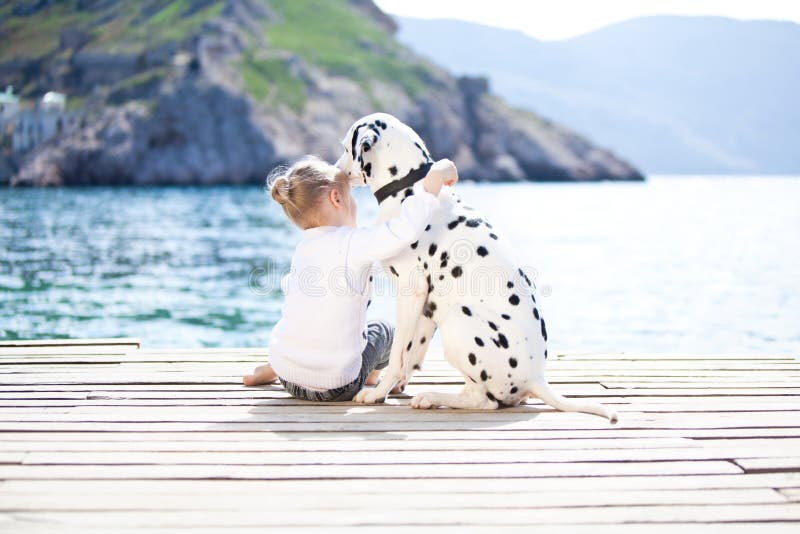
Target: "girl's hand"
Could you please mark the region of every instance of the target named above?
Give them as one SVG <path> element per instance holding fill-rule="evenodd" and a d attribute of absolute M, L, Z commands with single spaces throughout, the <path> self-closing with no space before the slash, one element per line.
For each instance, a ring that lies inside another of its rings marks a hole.
<path fill-rule="evenodd" d="M 454 163 L 448 159 L 443 159 L 434 163 L 424 179 L 423 187 L 429 192 L 435 195 L 438 195 L 443 184 L 450 186 L 454 185 L 458 180 L 458 174 L 457 169 Z"/>

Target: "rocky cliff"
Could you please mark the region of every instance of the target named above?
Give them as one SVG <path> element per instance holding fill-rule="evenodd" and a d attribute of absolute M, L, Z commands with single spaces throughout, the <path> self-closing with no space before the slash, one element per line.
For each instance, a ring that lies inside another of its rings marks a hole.
<path fill-rule="evenodd" d="M 85 110 L 81 126 L 14 161 L 1 164 L 13 185 L 148 184 L 204 184 L 261 182 L 273 166 L 312 152 L 330 160 L 340 155 L 339 140 L 356 118 L 376 110 L 392 113 L 416 129 L 428 144 L 433 156 L 453 158 L 465 180 L 556 180 L 643 179 L 635 169 L 577 134 L 534 115 L 510 108 L 490 93 L 486 79 L 454 77 L 399 45 L 394 38 L 395 24 L 369 0 L 289 0 L 165 1 L 117 2 L 106 0 L 0 2 L 0 42 L 7 43 L 0 50 L 0 86 L 12 84 L 30 98 L 55 89 L 66 93 Z"/>

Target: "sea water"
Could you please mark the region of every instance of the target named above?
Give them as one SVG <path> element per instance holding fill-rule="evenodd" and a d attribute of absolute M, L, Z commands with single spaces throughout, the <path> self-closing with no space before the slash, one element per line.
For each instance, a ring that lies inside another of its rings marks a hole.
<path fill-rule="evenodd" d="M 485 215 L 497 231 L 513 245 L 520 263 L 535 280 L 541 309 L 547 321 L 551 352 L 594 351 L 706 354 L 800 354 L 800 177 L 662 177 L 643 183 L 484 184 L 460 183 L 455 187 L 463 199 Z M 299 235 L 260 187 L 0 189 L 0 339 L 128 336 L 140 338 L 146 347 L 263 346 L 280 314 L 279 276 L 286 272 Z M 394 299 L 385 278 L 380 275 L 370 316 L 393 319 Z M 362 225 L 374 220 L 377 205 L 367 189 L 355 190 Z"/>

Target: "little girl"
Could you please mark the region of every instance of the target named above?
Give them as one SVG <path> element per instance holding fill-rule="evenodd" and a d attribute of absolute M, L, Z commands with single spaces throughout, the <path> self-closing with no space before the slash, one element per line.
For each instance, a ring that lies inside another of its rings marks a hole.
<path fill-rule="evenodd" d="M 275 178 L 271 180 L 271 194 L 294 224 L 304 230 L 302 239 L 295 249 L 289 274 L 281 281 L 285 297 L 280 318 L 269 339 L 270 364 L 261 366 L 242 380 L 246 386 L 272 383 L 277 377 L 291 395 L 299 399 L 318 401 L 350 401 L 363 386 L 377 383 L 380 372 L 388 363 L 394 328 L 382 321 L 366 322 L 366 310 L 371 293 L 371 269 L 374 262 L 394 256 L 419 238 L 439 204 L 438 195 L 443 184 L 452 185 L 459 179 L 454 164 L 448 160 L 437 161 L 426 176 L 413 186 L 414 194 L 404 200 L 398 216 L 372 228 L 356 228 L 356 203 L 350 192 L 348 180 L 337 168 L 314 157 L 306 157 Z"/>

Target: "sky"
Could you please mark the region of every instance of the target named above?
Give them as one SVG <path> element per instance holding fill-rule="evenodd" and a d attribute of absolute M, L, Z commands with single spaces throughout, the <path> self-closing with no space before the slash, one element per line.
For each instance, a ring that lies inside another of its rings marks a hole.
<path fill-rule="evenodd" d="M 390 14 L 421 18 L 451 18 L 510 29 L 517 29 L 540 40 L 559 40 L 586 33 L 610 24 L 637 17 L 651 15 L 714 15 L 740 19 L 764 19 L 787 20 L 800 23 L 800 0 L 375 0 L 377 5 Z"/>

